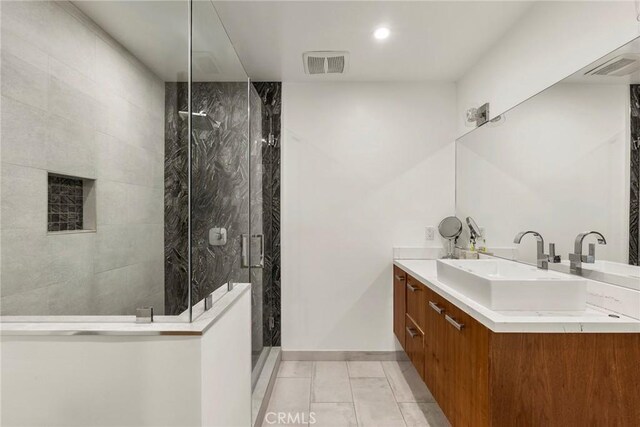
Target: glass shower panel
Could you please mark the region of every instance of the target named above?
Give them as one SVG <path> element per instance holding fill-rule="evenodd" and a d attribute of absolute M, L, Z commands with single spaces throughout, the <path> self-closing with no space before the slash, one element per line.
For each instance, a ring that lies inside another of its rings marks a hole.
<path fill-rule="evenodd" d="M 191 301 L 194 306 L 213 291 L 228 283 L 250 283 L 250 220 L 249 107 L 248 78 L 226 34 L 212 3 L 196 1 L 192 3 L 192 25 L 191 142 Z"/>
<path fill-rule="evenodd" d="M 192 28 L 191 139 L 191 267 L 192 280 L 191 297 L 195 317 L 201 312 L 200 301 L 213 292 L 229 283 L 251 283 L 252 301 L 252 363 L 254 383 L 259 374 L 269 351 L 269 343 L 264 332 L 265 319 L 263 277 L 266 244 L 263 233 L 262 162 L 263 139 L 262 130 L 262 100 L 248 78 L 225 31 L 212 2 L 192 2 L 193 24 Z"/>
<path fill-rule="evenodd" d="M 156 315 L 178 315 L 188 308 L 188 277 L 184 275 L 182 257 L 187 247 L 187 229 L 172 213 L 189 209 L 183 185 L 187 182 L 183 156 L 166 157 L 165 145 L 176 152 L 184 152 L 187 140 L 178 118 L 180 108 L 176 92 L 179 82 L 188 82 L 189 46 L 188 0 L 168 1 L 109 1 L 103 2 L 3 1 L 1 18 L 2 64 L 1 177 L 1 292 L 0 311 L 3 316 L 20 315 L 134 315 L 137 308 L 152 306 Z"/>
<path fill-rule="evenodd" d="M 252 363 L 255 374 L 254 382 L 269 352 L 268 334 L 264 331 L 265 315 L 269 313 L 265 308 L 264 288 L 263 277 L 265 269 L 265 255 L 266 245 L 263 227 L 264 220 L 263 213 L 263 147 L 262 116 L 263 110 L 262 100 L 254 86 L 250 83 L 249 88 L 250 114 L 250 130 L 249 134 L 250 154 L 250 229 L 251 233 L 250 246 L 250 276 L 252 287 Z"/>

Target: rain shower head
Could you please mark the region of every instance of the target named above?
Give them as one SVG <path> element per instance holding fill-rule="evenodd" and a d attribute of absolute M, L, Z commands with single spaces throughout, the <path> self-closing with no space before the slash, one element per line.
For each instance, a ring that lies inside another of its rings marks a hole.
<path fill-rule="evenodd" d="M 205 131 L 212 131 L 220 127 L 221 123 L 213 119 L 206 113 L 202 112 L 198 113 L 192 113 L 192 125 L 194 130 Z M 188 111 L 179 111 L 179 115 L 182 120 L 187 120 L 188 116 Z"/>

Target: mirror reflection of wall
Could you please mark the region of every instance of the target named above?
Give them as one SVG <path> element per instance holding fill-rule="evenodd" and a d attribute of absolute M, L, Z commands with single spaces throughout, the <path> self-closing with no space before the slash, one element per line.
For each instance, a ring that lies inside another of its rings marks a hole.
<path fill-rule="evenodd" d="M 637 40 L 601 59 L 500 116 L 499 120 L 487 124 L 460 138 L 457 142 L 457 189 L 456 214 L 460 217 L 472 216 L 483 229 L 487 246 L 497 254 L 532 264 L 536 263 L 536 243 L 524 240 L 518 245 L 513 243 L 516 233 L 527 230 L 535 230 L 543 236 L 546 243 L 554 242 L 564 264 L 568 266 L 568 255 L 575 251 L 574 242 L 578 233 L 595 230 L 606 236 L 607 245 L 596 244 L 596 260 L 638 266 L 638 195 L 640 120 L 640 62 L 627 63 L 626 68 L 611 75 L 592 75 L 593 71 L 602 72 L 601 65 L 615 63 L 623 57 L 635 58 L 630 52 L 640 52 L 640 44 Z M 588 244 L 597 242 L 593 235 L 584 239 L 584 254 L 588 253 Z M 608 67 L 609 74 L 617 67 Z"/>

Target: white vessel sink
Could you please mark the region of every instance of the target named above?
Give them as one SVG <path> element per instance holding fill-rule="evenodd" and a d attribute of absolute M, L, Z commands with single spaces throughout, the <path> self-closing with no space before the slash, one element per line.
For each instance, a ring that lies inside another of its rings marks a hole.
<path fill-rule="evenodd" d="M 582 278 L 554 271 L 541 270 L 533 266 L 505 260 L 493 259 L 482 259 L 478 260 L 437 260 L 437 276 L 439 281 L 451 287 L 492 310 L 545 310 L 568 310 L 573 311 L 586 309 L 586 281 Z"/>
<path fill-rule="evenodd" d="M 640 290 L 640 266 L 635 266 L 627 264 L 609 261 L 604 261 L 596 260 L 596 263 L 582 263 L 583 277 L 590 279 L 614 284 L 636 290 Z M 559 270 L 568 273 L 570 264 L 568 260 L 563 261 Z"/>

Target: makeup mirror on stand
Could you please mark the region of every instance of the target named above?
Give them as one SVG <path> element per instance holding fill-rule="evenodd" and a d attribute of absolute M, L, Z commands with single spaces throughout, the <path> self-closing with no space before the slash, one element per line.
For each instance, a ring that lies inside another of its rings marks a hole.
<path fill-rule="evenodd" d="M 450 216 L 443 219 L 438 226 L 438 230 L 440 235 L 444 238 L 448 240 L 447 251 L 447 255 L 443 258 L 450 259 L 454 258 L 454 251 L 455 243 L 460 235 L 462 231 L 463 227 L 462 222 L 455 216 Z"/>

